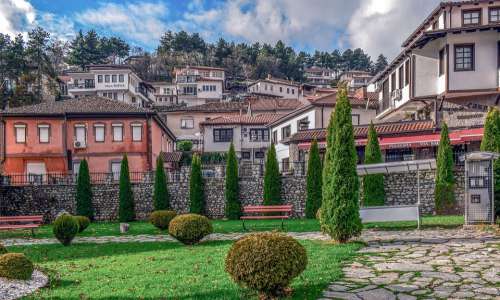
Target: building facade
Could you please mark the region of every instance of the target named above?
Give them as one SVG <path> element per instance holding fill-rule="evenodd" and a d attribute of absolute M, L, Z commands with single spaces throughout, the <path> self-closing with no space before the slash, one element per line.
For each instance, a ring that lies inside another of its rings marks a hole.
<path fill-rule="evenodd" d="M 261 79 L 253 83 L 248 86 L 248 93 L 255 95 L 260 95 L 272 97 L 285 98 L 299 99 L 300 95 L 300 85 L 294 82 L 275 78 L 269 76 L 265 79 Z"/>
<path fill-rule="evenodd" d="M 366 71 L 350 70 L 351 71 L 346 71 L 342 73 L 339 77 L 339 83 L 347 84 L 346 85 L 350 91 L 354 91 L 360 88 L 365 87 L 367 86 L 373 77 L 371 73 Z"/>
<path fill-rule="evenodd" d="M 306 83 L 317 87 L 324 88 L 328 88 L 332 86 L 338 77 L 338 75 L 336 71 L 326 68 L 314 66 L 304 69 L 304 75 L 306 79 Z"/>
<path fill-rule="evenodd" d="M 185 66 L 187 67 L 176 69 L 174 70 L 175 82 L 177 89 L 178 99 L 179 103 L 189 106 L 204 104 L 210 102 L 218 101 L 222 100 L 225 86 L 225 73 L 224 69 L 220 68 L 200 66 Z"/>
<path fill-rule="evenodd" d="M 151 86 L 153 86 L 154 90 L 154 106 L 170 106 L 179 104 L 177 92 L 177 86 L 171 82 L 165 81 L 160 81 L 156 82 L 150 82 Z"/>

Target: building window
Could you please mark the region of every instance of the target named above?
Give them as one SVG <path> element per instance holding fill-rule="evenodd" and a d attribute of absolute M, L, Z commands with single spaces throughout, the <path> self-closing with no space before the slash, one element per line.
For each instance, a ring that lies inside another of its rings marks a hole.
<path fill-rule="evenodd" d="M 104 142 L 105 140 L 105 125 L 103 124 L 94 124 L 94 132 L 95 142 Z"/>
<path fill-rule="evenodd" d="M 113 141 L 118 142 L 124 141 L 123 140 L 123 124 L 115 123 L 117 124 L 112 124 L 113 140 Z"/>
<path fill-rule="evenodd" d="M 290 90 L 292 91 L 292 95 L 296 94 L 295 93 L 295 89 Z"/>
<path fill-rule="evenodd" d="M 118 78 L 119 82 L 124 82 L 124 75 L 123 74 L 119 74 Z"/>
<path fill-rule="evenodd" d="M 247 151 L 243 152 L 241 152 L 241 158 L 244 159 L 250 159 L 251 157 L 251 153 Z"/>
<path fill-rule="evenodd" d="M 84 124 L 76 124 L 74 128 L 75 129 L 75 133 L 74 137 L 76 142 L 85 143 L 86 141 L 86 128 Z"/>
<path fill-rule="evenodd" d="M 81 162 L 79 161 L 73 161 L 72 164 L 72 169 L 74 174 L 78 174 L 80 167 Z"/>
<path fill-rule="evenodd" d="M 275 144 L 277 143 L 278 137 L 278 131 L 276 130 L 275 129 L 272 133 L 272 143 Z"/>
<path fill-rule="evenodd" d="M 297 121 L 297 127 L 299 131 L 306 130 L 309 128 L 309 122 L 308 117 L 306 117 Z"/>
<path fill-rule="evenodd" d="M 190 118 L 188 119 L 181 119 L 181 129 L 193 129 L 194 127 L 194 120 Z"/>
<path fill-rule="evenodd" d="M 403 82 L 404 73 L 403 66 L 400 66 L 398 70 L 398 78 L 399 76 L 398 81 L 398 88 L 401 89 L 403 88 L 403 84 L 404 80 Z"/>
<path fill-rule="evenodd" d="M 50 135 L 50 125 L 46 124 L 39 124 L 38 127 L 39 144 L 40 143 L 49 143 Z"/>
<path fill-rule="evenodd" d="M 250 141 L 255 142 L 268 142 L 269 140 L 269 130 L 267 129 L 250 129 Z"/>
<path fill-rule="evenodd" d="M 287 94 L 291 93 L 290 92 L 290 90 L 291 89 L 287 88 Z"/>
<path fill-rule="evenodd" d="M 265 157 L 265 153 L 262 151 L 256 151 L 254 154 L 255 159 L 263 159 Z"/>
<path fill-rule="evenodd" d="M 116 96 L 119 95 L 115 92 L 114 94 L 113 92 L 113 99 L 116 100 L 117 100 L 118 97 Z"/>
<path fill-rule="evenodd" d="M 232 141 L 233 137 L 233 129 L 231 128 L 223 128 L 219 129 L 215 129 L 213 130 L 214 138 L 214 142 L 228 142 Z"/>
<path fill-rule="evenodd" d="M 112 81 L 113 83 L 117 82 L 117 75 L 112 75 Z"/>
<path fill-rule="evenodd" d="M 131 125 L 132 135 L 132 141 L 142 141 L 142 124 L 138 123 L 136 123 Z"/>
<path fill-rule="evenodd" d="M 433 22 L 432 26 L 432 30 L 437 30 L 438 28 L 438 20 L 437 20 Z"/>
<path fill-rule="evenodd" d="M 408 85 L 409 85 L 410 79 L 410 60 L 408 59 L 405 63 L 405 86 Z"/>
<path fill-rule="evenodd" d="M 481 21 L 481 9 L 476 9 L 472 10 L 463 10 L 462 13 L 462 25 L 464 26 L 479 25 Z"/>
<path fill-rule="evenodd" d="M 121 162 L 117 161 L 112 161 L 110 165 L 111 172 L 113 176 L 113 180 L 116 181 L 118 181 L 120 177 L 121 166 Z"/>
<path fill-rule="evenodd" d="M 352 120 L 352 124 L 355 125 L 360 125 L 360 115 L 358 114 L 352 114 L 351 116 Z"/>
<path fill-rule="evenodd" d="M 439 51 L 439 74 L 440 76 L 445 74 L 445 50 L 444 48 Z"/>
<path fill-rule="evenodd" d="M 27 128 L 26 124 L 16 124 L 14 125 L 15 133 L 15 137 L 16 143 L 26 143 L 27 129 Z"/>
<path fill-rule="evenodd" d="M 105 75 L 105 82 L 108 83 L 110 82 L 110 75 Z"/>
<path fill-rule="evenodd" d="M 492 7 L 490 8 L 489 9 L 489 22 L 491 23 L 495 23 L 500 22 L 500 7 Z"/>
<path fill-rule="evenodd" d="M 102 75 L 98 75 L 98 83 L 102 83 L 103 79 L 103 76 Z"/>
<path fill-rule="evenodd" d="M 397 90 L 396 89 L 396 72 L 394 72 L 393 74 L 392 72 L 391 79 L 391 91 Z"/>
<path fill-rule="evenodd" d="M 469 45 L 455 45 L 455 71 L 473 71 L 474 69 L 474 45 L 467 44 Z"/>
<path fill-rule="evenodd" d="M 283 127 L 281 130 L 281 138 L 284 139 L 290 137 L 291 133 L 291 125 L 290 125 Z"/>

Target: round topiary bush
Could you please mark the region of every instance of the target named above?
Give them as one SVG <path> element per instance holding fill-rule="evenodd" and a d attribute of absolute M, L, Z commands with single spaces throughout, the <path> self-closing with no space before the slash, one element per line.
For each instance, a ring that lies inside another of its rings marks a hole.
<path fill-rule="evenodd" d="M 90 224 L 90 220 L 88 217 L 84 216 L 74 216 L 74 218 L 76 221 L 78 225 L 78 233 L 80 233 L 84 231 Z"/>
<path fill-rule="evenodd" d="M 0 243 L 0 255 L 2 255 L 8 253 L 7 249 L 6 248 L 3 244 Z"/>
<path fill-rule="evenodd" d="M 175 211 L 167 210 L 159 210 L 153 212 L 150 217 L 150 221 L 153 225 L 161 230 L 165 230 L 169 228 L 169 225 L 172 219 L 176 217 L 177 215 Z"/>
<path fill-rule="evenodd" d="M 63 214 L 56 218 L 53 224 L 53 232 L 56 238 L 65 246 L 71 245 L 71 242 L 78 232 L 79 230 L 78 222 L 76 221 L 74 217 L 68 214 Z"/>
<path fill-rule="evenodd" d="M 181 242 L 185 244 L 190 245 L 197 243 L 204 237 L 209 234 L 213 232 L 213 229 L 211 223 L 207 217 L 195 214 L 184 214 L 174 217 L 169 225 L 169 234 L 171 235 Z"/>
<path fill-rule="evenodd" d="M 23 280 L 27 280 L 31 278 L 34 268 L 33 264 L 24 254 L 20 253 L 8 253 L 0 256 L 0 277 L 11 279 Z"/>
<path fill-rule="evenodd" d="M 285 235 L 277 233 L 255 233 L 247 236 L 235 242 L 232 246 L 227 255 L 225 262 L 225 271 L 229 273 L 232 279 L 237 283 L 242 286 L 257 290 L 263 299 L 281 297 L 286 295 L 286 289 L 294 278 L 303 272 L 307 265 L 307 256 L 305 248 L 294 239 Z"/>

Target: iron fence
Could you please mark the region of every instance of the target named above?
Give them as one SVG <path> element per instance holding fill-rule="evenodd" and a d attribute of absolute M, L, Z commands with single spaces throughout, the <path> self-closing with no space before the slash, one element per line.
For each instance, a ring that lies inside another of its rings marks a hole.
<path fill-rule="evenodd" d="M 306 172 L 305 173 L 306 167 L 306 162 L 304 161 L 298 161 L 292 162 L 286 161 L 282 161 L 281 164 L 281 173 L 284 175 L 295 175 L 304 176 Z"/>

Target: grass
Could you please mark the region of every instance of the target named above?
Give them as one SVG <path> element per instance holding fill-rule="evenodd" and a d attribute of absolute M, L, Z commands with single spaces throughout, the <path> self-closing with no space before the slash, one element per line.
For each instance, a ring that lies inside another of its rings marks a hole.
<path fill-rule="evenodd" d="M 229 241 L 213 241 L 190 247 L 173 242 L 161 243 L 137 243 L 75 244 L 67 248 L 57 244 L 10 247 L 8 251 L 25 253 L 36 265 L 50 272 L 52 285 L 25 299 L 207 299 L 257 299 L 253 292 L 238 287 L 224 271 L 224 258 L 231 245 Z M 292 282 L 293 299 L 316 299 L 329 283 L 340 278 L 342 264 L 349 262 L 361 245 L 355 243 L 340 245 L 316 241 L 300 241 L 307 249 L 309 262 L 306 270 Z"/>
<path fill-rule="evenodd" d="M 464 223 L 464 216 L 427 216 L 422 218 L 422 228 L 433 228 L 438 227 L 449 228 L 462 226 Z M 115 222 L 94 222 L 79 236 L 116 236 L 121 235 L 119 231 L 119 224 Z M 307 232 L 320 231 L 320 227 L 318 221 L 314 219 L 294 219 L 285 221 L 285 231 L 292 232 Z M 416 222 L 412 221 L 405 221 L 403 222 L 390 222 L 370 223 L 364 224 L 364 228 L 369 228 L 383 230 L 407 230 L 416 228 Z M 223 220 L 212 220 L 212 224 L 216 233 L 243 232 L 241 221 Z M 248 228 L 252 231 L 260 231 L 276 229 L 280 230 L 281 220 L 251 220 L 245 222 Z M 126 235 L 153 234 L 161 234 L 165 233 L 157 229 L 148 222 L 140 221 L 131 223 L 130 230 Z M 0 232 L 0 239 L 4 238 L 31 237 L 30 231 L 4 231 Z M 45 225 L 36 230 L 35 238 L 42 238 L 53 237 L 51 225 Z"/>

